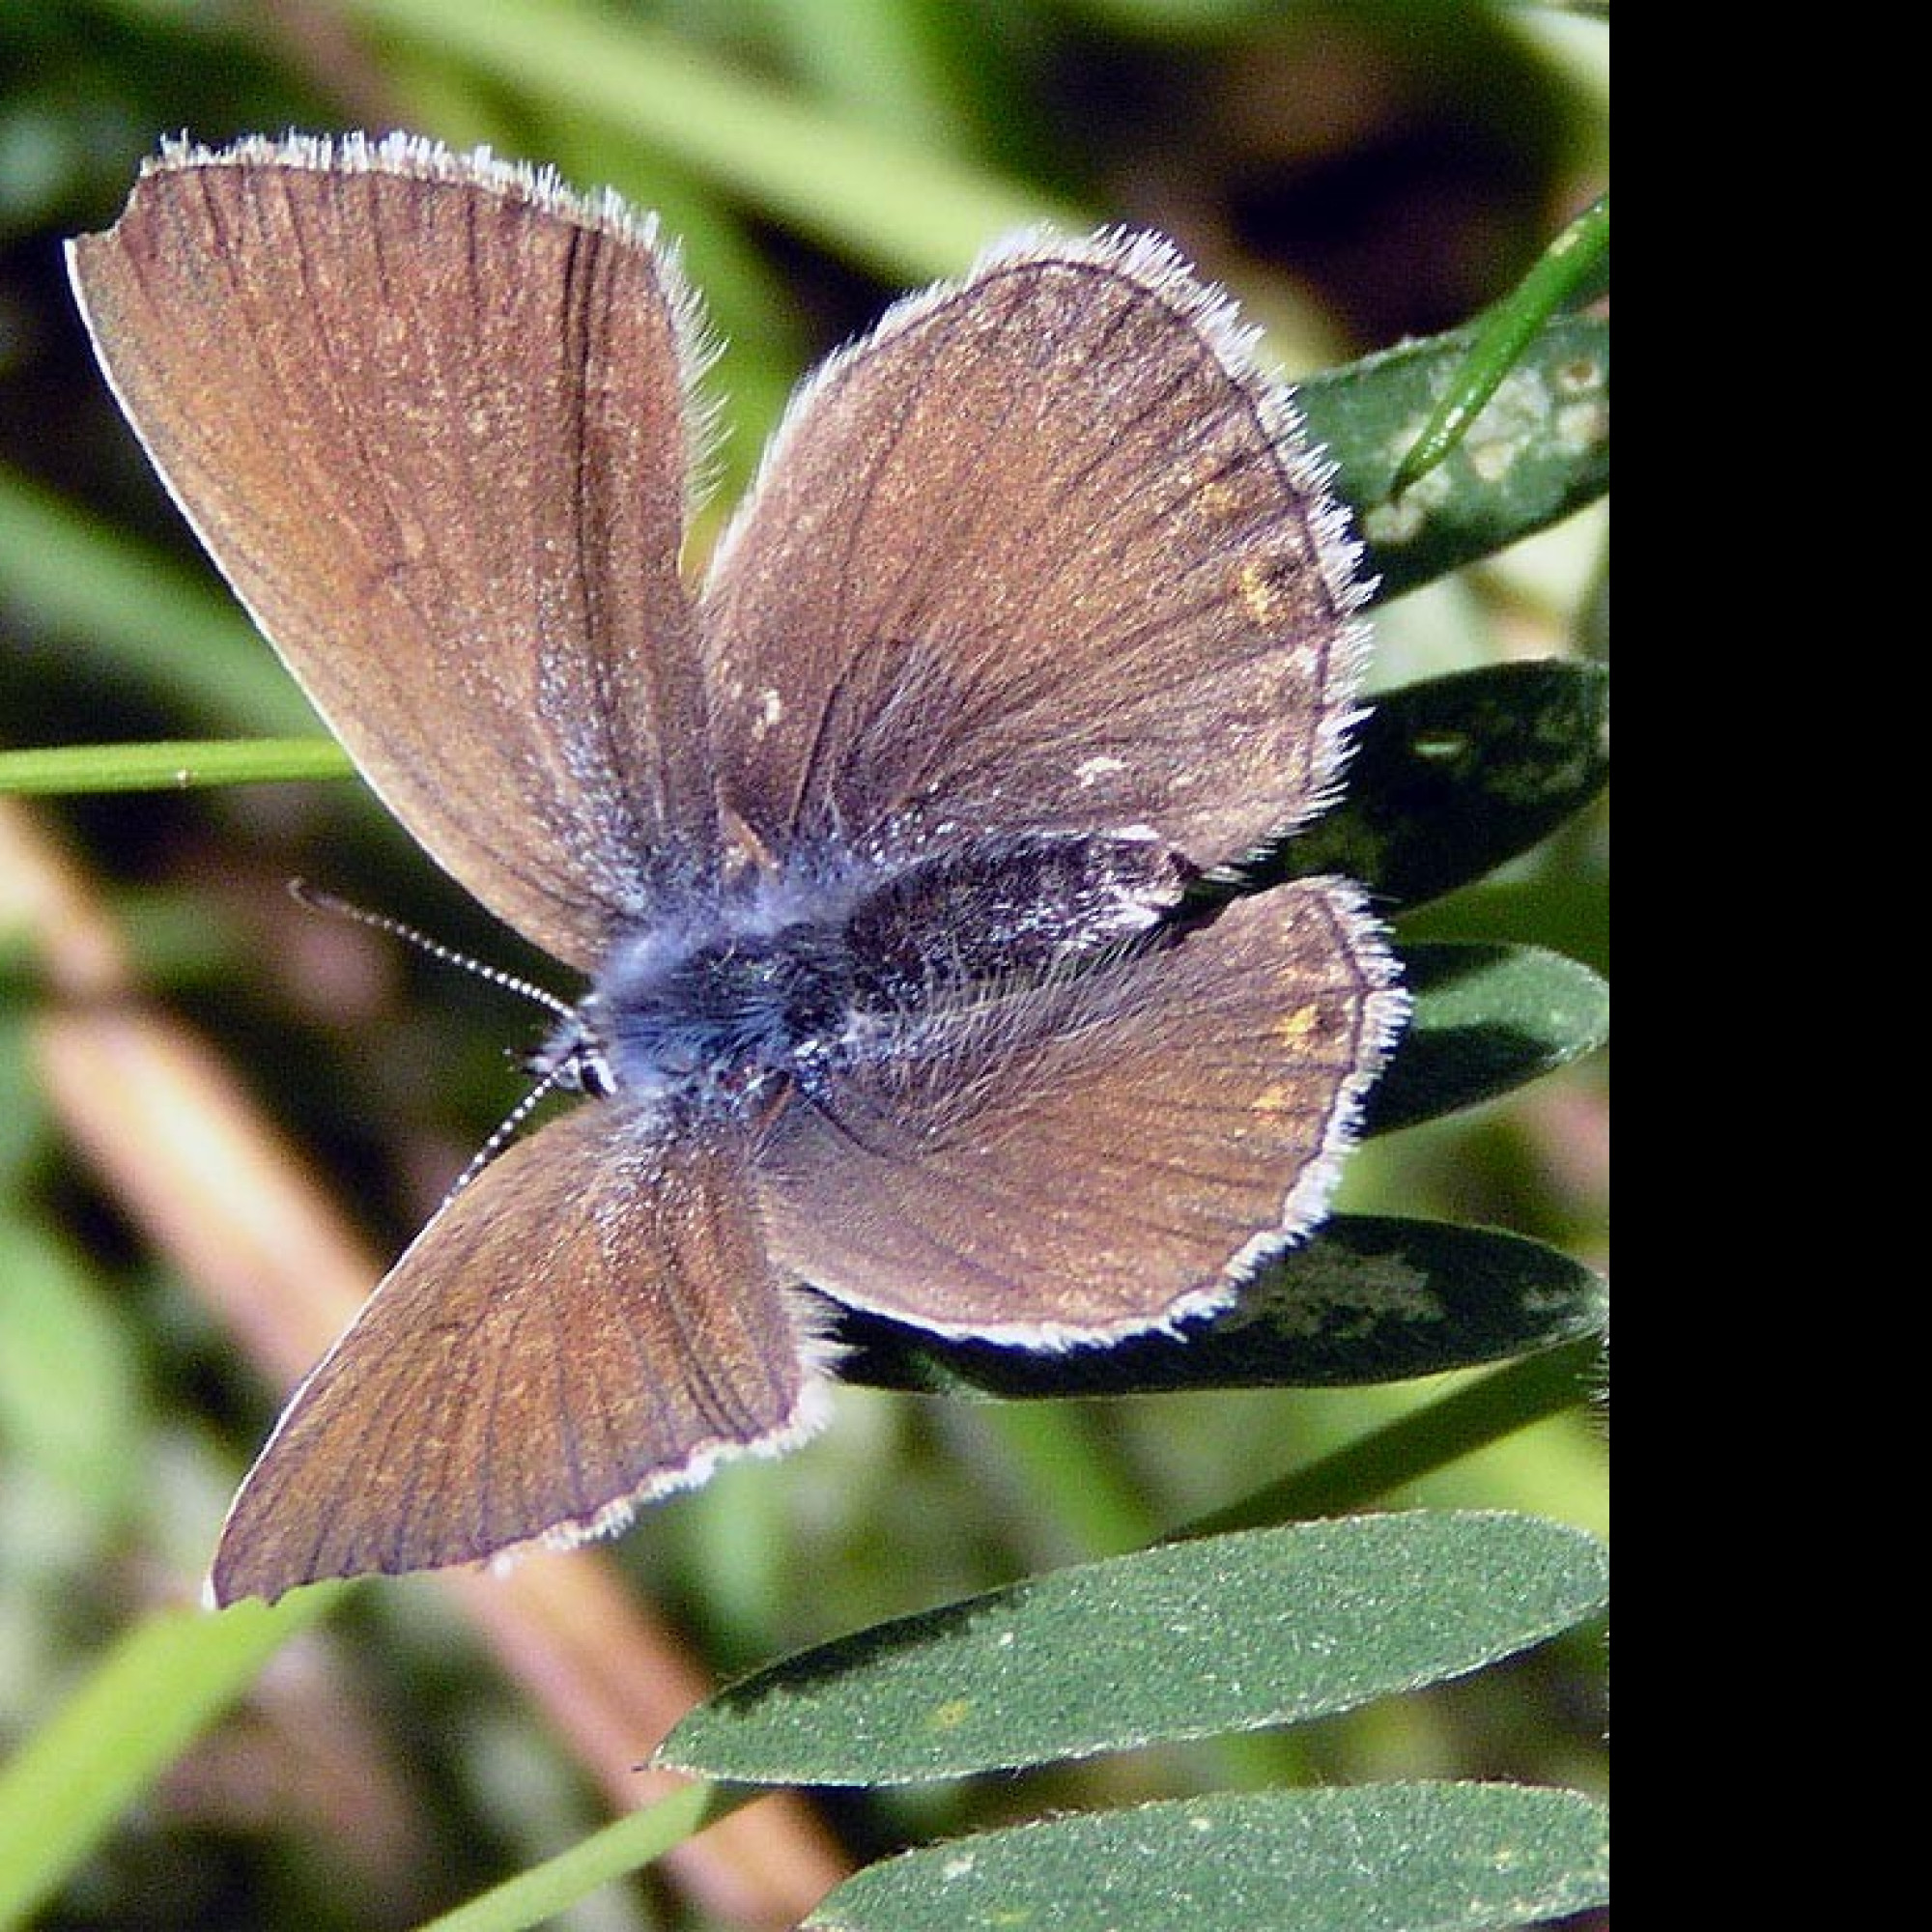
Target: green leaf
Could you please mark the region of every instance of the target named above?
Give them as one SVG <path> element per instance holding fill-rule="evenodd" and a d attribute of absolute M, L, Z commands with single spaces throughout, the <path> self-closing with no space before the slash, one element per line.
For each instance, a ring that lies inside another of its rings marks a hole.
<path fill-rule="evenodd" d="M 108 1517 L 126 1507 L 141 1477 L 136 1458 L 140 1399 L 130 1326 L 121 1307 L 102 1295 L 76 1252 L 39 1228 L 8 1216 L 0 1218 L 0 1461 L 11 1483 L 22 1483 L 31 1475 L 85 1510 Z"/>
<path fill-rule="evenodd" d="M 712 1698 L 674 1727 L 658 1760 L 715 1776 L 751 1782 L 877 1784 L 947 1777 L 1313 1718 L 1464 1673 L 1576 1624 L 1604 1601 L 1605 1551 L 1583 1532 L 1527 1516 L 1421 1512 L 1339 1520 L 1167 1545 L 1070 1569 L 866 1631 L 782 1661 Z"/>
<path fill-rule="evenodd" d="M 1169 1533 L 1168 1541 L 1230 1532 L 1353 1509 L 1549 1417 L 1576 1408 L 1589 1392 L 1601 1388 L 1605 1355 L 1599 1335 L 1523 1356 L 1477 1378 L 1261 1488 Z"/>
<path fill-rule="evenodd" d="M 1444 1783 L 1233 1793 L 1052 1819 L 926 1846 L 870 1866 L 836 1889 L 805 1921 L 810 1932 L 1484 1932 L 1589 1909 L 1607 1897 L 1607 1819 L 1602 1806 L 1578 1793 L 1533 1786 Z"/>
<path fill-rule="evenodd" d="M 1556 312 L 1604 292 L 1609 246 L 1609 199 L 1606 193 L 1563 229 L 1519 286 L 1479 323 L 1477 337 L 1458 377 L 1442 396 L 1431 419 L 1399 467 L 1392 494 L 1404 493 L 1455 447 L 1538 331 Z"/>
<path fill-rule="evenodd" d="M 1331 810 L 1245 871 L 1264 881 L 1333 873 L 1372 886 L 1383 911 L 1414 906 L 1471 883 L 1538 843 L 1596 797 L 1607 781 L 1608 671 L 1597 664 L 1552 659 L 1492 666 L 1420 682 L 1379 695 L 1357 734 L 1345 795 Z"/>
<path fill-rule="evenodd" d="M 1445 461 L 1398 497 L 1390 497 L 1400 464 L 1459 379 L 1477 333 L 1469 327 L 1373 355 L 1306 381 L 1297 392 L 1308 428 L 1336 466 L 1335 490 L 1354 510 L 1384 600 L 1501 549 L 1605 494 L 1609 485 L 1608 327 L 1595 318 L 1565 316 L 1545 325 Z"/>
<path fill-rule="evenodd" d="M 838 1336 L 853 1351 L 840 1362 L 840 1378 L 883 1386 L 1007 1398 L 1086 1396 L 1266 1385 L 1328 1385 L 1398 1379 L 1480 1365 L 1602 1331 L 1605 1313 L 1605 1289 L 1594 1272 L 1549 1246 L 1499 1231 L 1392 1217 L 1336 1216 L 1300 1246 L 1262 1269 L 1234 1305 L 1173 1333 L 1136 1337 L 1108 1348 L 1041 1352 L 928 1336 L 874 1317 L 849 1316 Z"/>
<path fill-rule="evenodd" d="M 1412 1018 L 1365 1111 L 1364 1131 L 1379 1134 L 1458 1110 L 1497 1095 L 1598 1048 L 1608 1038 L 1608 988 L 1588 967 L 1543 949 L 1492 943 L 1429 943 L 1402 947 L 1404 980 L 1414 1000 Z"/>

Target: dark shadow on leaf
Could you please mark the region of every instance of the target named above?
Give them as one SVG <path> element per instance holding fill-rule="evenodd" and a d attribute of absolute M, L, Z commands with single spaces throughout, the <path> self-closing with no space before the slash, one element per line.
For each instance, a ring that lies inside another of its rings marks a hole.
<path fill-rule="evenodd" d="M 1413 1018 L 1364 1110 L 1363 1133 L 1379 1134 L 1453 1112 L 1494 1097 L 1597 1048 L 1607 1038 L 1606 990 L 1594 974 L 1576 962 L 1537 949 L 1490 943 L 1415 945 L 1403 949 L 1404 980 L 1414 1001 Z"/>
<path fill-rule="evenodd" d="M 1321 873 L 1352 878 L 1370 887 L 1385 913 L 1414 907 L 1472 883 L 1539 843 L 1597 797 L 1607 783 L 1608 674 L 1603 667 L 1568 659 L 1493 666 L 1417 683 L 1381 695 L 1359 729 L 1344 798 L 1318 821 L 1241 868 L 1243 881 L 1256 887 Z"/>
<path fill-rule="evenodd" d="M 1592 1271 L 1553 1248 L 1503 1232 L 1393 1217 L 1336 1216 L 1307 1241 L 1263 1268 L 1232 1306 L 1174 1332 L 1136 1338 L 1108 1347 L 1049 1353 L 934 1337 L 876 1317 L 844 1313 L 837 1336 L 849 1352 L 839 1368 L 843 1379 L 891 1387 L 1008 1399 L 1110 1395 L 1248 1386 L 1331 1386 L 1401 1379 L 1489 1363 L 1598 1331 L 1604 1320 L 1604 1288 Z"/>

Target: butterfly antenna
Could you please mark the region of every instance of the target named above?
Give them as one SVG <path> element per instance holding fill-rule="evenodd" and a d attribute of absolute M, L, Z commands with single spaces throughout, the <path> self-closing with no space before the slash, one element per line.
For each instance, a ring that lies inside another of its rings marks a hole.
<path fill-rule="evenodd" d="M 443 1206 L 465 1189 L 515 1136 L 525 1122 L 544 1098 L 557 1087 L 564 1074 L 566 1063 L 560 1063 L 544 1073 L 491 1134 L 450 1186 L 443 1199 Z"/>
<path fill-rule="evenodd" d="M 298 878 L 289 881 L 289 892 L 298 902 L 317 910 L 335 914 L 403 941 L 441 962 L 458 967 L 486 981 L 519 995 L 566 1020 L 576 1016 L 572 1005 L 537 984 L 445 945 L 399 920 L 367 909 Z"/>
<path fill-rule="evenodd" d="M 305 906 L 344 917 L 407 943 L 438 960 L 463 969 L 486 981 L 522 996 L 566 1021 L 577 1019 L 576 1009 L 541 986 L 445 945 L 403 922 L 370 910 L 298 878 L 289 883 L 290 894 Z M 455 1197 L 501 1151 L 543 1099 L 565 1080 L 574 1063 L 565 1055 L 549 1067 L 490 1135 L 446 1192 L 442 1205 Z"/>

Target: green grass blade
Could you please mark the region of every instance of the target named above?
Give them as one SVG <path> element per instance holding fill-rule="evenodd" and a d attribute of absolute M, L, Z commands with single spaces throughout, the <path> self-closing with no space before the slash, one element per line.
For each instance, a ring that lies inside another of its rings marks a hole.
<path fill-rule="evenodd" d="M 121 1638 L 51 1721 L 19 1747 L 0 1773 L 0 1927 L 20 1924 L 54 1894 L 76 1866 L 190 1742 L 242 1693 L 270 1656 L 288 1637 L 321 1618 L 342 1593 L 335 1587 L 297 1593 L 271 1608 L 252 1602 L 216 1613 L 184 1609 L 156 1613 Z"/>
<path fill-rule="evenodd" d="M 1604 1360 L 1601 1340 L 1586 1337 L 1509 1364 L 1466 1384 L 1173 1533 L 1171 1540 L 1214 1535 L 1359 1508 L 1534 1424 L 1576 1407 L 1600 1382 Z"/>
<path fill-rule="evenodd" d="M 1537 333 L 1456 447 L 1425 477 L 1395 498 L 1394 484 L 1400 463 L 1442 400 L 1454 390 L 1476 332 L 1467 327 L 1384 352 L 1307 380 L 1298 392 L 1307 426 L 1336 466 L 1335 489 L 1355 511 L 1383 601 L 1501 549 L 1606 494 L 1609 481 L 1609 330 L 1596 318 L 1564 316 L 1552 320 Z"/>
<path fill-rule="evenodd" d="M 1565 228 L 1517 288 L 1482 322 L 1458 379 L 1446 389 L 1430 419 L 1398 468 L 1391 494 L 1399 496 L 1443 460 L 1462 439 L 1542 327 L 1557 312 L 1601 292 L 1609 249 L 1609 199 L 1606 193 Z"/>
<path fill-rule="evenodd" d="M 629 1813 L 553 1858 L 528 1867 L 502 1884 L 426 1923 L 419 1932 L 526 1932 L 527 1928 L 554 1923 L 561 1913 L 605 1886 L 639 1869 L 760 1793 L 750 1790 L 725 1790 L 700 1781 Z"/>
<path fill-rule="evenodd" d="M 143 1409 L 134 1324 L 124 1304 L 101 1292 L 79 1244 L 17 1211 L 0 1182 L 0 1463 L 16 1505 L 31 1496 L 56 1498 L 75 1515 L 69 1533 L 89 1522 L 121 1521 L 131 1512 L 142 1484 Z"/>
<path fill-rule="evenodd" d="M 0 751 L 0 792 L 26 795 L 164 789 L 177 790 L 236 783 L 337 779 L 354 775 L 355 768 L 342 748 L 327 737 L 303 737 L 216 741 L 172 741 Z"/>
<path fill-rule="evenodd" d="M 41 629 L 86 639 L 93 668 L 105 667 L 224 728 L 271 734 L 316 729 L 315 717 L 295 684 L 235 602 L 223 593 L 209 573 L 185 566 L 103 528 L 99 521 L 0 466 L 0 596 L 25 611 Z"/>
<path fill-rule="evenodd" d="M 1074 227 L 1090 225 L 1079 213 L 1052 203 L 1031 186 L 972 166 L 932 148 L 801 101 L 797 95 L 733 69 L 671 32 L 610 12 L 551 0 L 526 0 L 516 7 L 477 7 L 469 0 L 351 0 L 349 11 L 368 23 L 432 45 L 449 61 L 470 64 L 533 100 L 607 121 L 768 214 L 895 279 L 918 280 L 959 272 L 998 235 L 1044 220 Z"/>

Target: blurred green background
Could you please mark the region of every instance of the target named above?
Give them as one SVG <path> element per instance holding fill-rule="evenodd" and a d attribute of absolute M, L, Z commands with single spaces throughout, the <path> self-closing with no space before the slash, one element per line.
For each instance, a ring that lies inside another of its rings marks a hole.
<path fill-rule="evenodd" d="M 738 493 L 793 382 L 906 286 L 962 270 L 990 239 L 1036 219 L 1158 226 L 1238 298 L 1285 370 L 1317 369 L 1471 317 L 1605 184 L 1607 24 L 1585 10 L 1105 0 L 977 6 L 927 0 L 673 0 L 658 6 L 385 0 L 242 5 L 52 4 L 0 8 L 0 748 L 304 731 L 307 710 L 198 554 L 112 407 L 71 308 L 58 242 L 110 221 L 159 135 L 401 127 L 542 162 L 662 211 L 726 349 L 711 380 L 727 434 L 699 548 Z M 521 1088 L 504 1051 L 531 1043 L 530 1016 L 498 994 L 288 901 L 282 884 L 300 874 L 570 992 L 432 868 L 354 781 L 31 802 L 131 948 L 139 984 L 213 1043 L 381 1253 L 400 1247 Z M 195 1590 L 228 1494 L 273 1416 L 275 1395 L 73 1141 L 46 1096 L 30 1030 L 43 993 L 28 914 L 0 878 L 0 1757 L 43 1723 L 117 1633 Z M 65 1927 L 407 1925 L 562 1845 L 608 1814 L 596 1784 L 432 1580 L 361 1587 L 112 1829 L 44 1920 Z M 1404 1412 L 1429 1391 L 1396 1388 L 996 1406 L 841 1390 L 834 1428 L 785 1463 L 743 1466 L 648 1515 L 612 1560 L 721 1675 L 862 1623 L 1144 1539 Z M 1040 1809 L 1277 1776 L 1505 1776 L 1601 1785 L 1597 1647 L 1581 1637 L 1460 1686 L 1236 1749 L 1135 1754 L 1066 1772 L 828 1804 L 819 1819 L 847 1858 Z M 1343 1207 L 1498 1224 L 1604 1260 L 1605 1072 L 1591 1062 L 1467 1117 L 1372 1143 L 1350 1164 Z M 1378 613 L 1378 684 L 1502 659 L 1603 649 L 1602 514 L 1593 512 Z M 1531 940 L 1605 967 L 1603 828 L 1593 817 L 1502 876 L 1428 913 L 1430 934 Z M 1409 1498 L 1535 1510 L 1601 1529 L 1605 1506 L 1598 1423 L 1579 1412 L 1454 1465 Z M 589 1928 L 735 1922 L 657 1878 L 601 1894 L 571 1921 Z"/>

